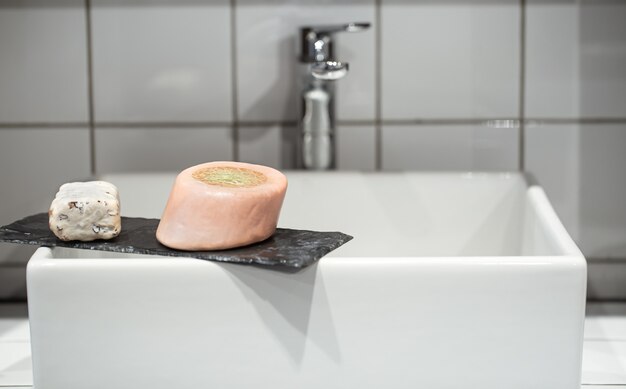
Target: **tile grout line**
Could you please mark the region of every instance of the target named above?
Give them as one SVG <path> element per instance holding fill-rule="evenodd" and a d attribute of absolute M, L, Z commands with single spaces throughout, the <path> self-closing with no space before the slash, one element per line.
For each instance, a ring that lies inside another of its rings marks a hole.
<path fill-rule="evenodd" d="M 622 298 L 599 298 L 601 299 L 595 298 L 588 299 L 590 298 L 586 299 L 587 303 L 597 303 L 618 304 L 626 304 L 626 299 Z"/>
<path fill-rule="evenodd" d="M 163 121 L 165 122 L 104 122 L 96 123 L 94 127 L 105 128 L 166 128 L 170 127 L 187 128 L 223 127 L 230 127 L 233 123 L 231 122 L 171 122 Z"/>
<path fill-rule="evenodd" d="M 88 115 L 89 137 L 90 174 L 95 177 L 97 168 L 96 166 L 95 123 L 94 115 L 93 70 L 92 36 L 91 5 L 91 0 L 85 0 L 86 33 L 87 53 L 88 99 Z"/>
<path fill-rule="evenodd" d="M 382 84 L 382 39 L 381 16 L 382 0 L 375 0 L 375 21 L 374 28 L 376 29 L 375 34 L 375 108 L 375 171 L 382 171 L 382 98 L 381 94 Z"/>
<path fill-rule="evenodd" d="M 518 139 L 519 145 L 519 160 L 518 162 L 520 171 L 525 171 L 525 128 L 526 130 L 525 121 L 525 98 L 526 60 L 526 9 L 527 7 L 526 0 L 520 0 L 520 69 L 519 92 L 519 135 Z"/>
<path fill-rule="evenodd" d="M 500 122 L 513 122 L 521 126 L 521 121 L 517 118 L 492 118 L 441 118 L 423 119 L 419 118 L 409 119 L 365 120 L 342 120 L 337 123 L 343 126 L 360 126 L 369 125 L 374 126 L 378 124 L 392 126 L 427 125 L 485 125 L 496 124 Z M 179 122 L 175 121 L 169 122 L 165 121 L 155 122 L 97 122 L 93 121 L 93 128 L 141 128 L 152 127 L 161 128 L 172 127 L 191 128 L 214 127 L 230 127 L 232 122 L 209 121 L 205 122 Z M 528 127 L 546 125 L 587 125 L 626 124 L 626 118 L 608 118 L 604 117 L 588 118 L 531 118 L 524 119 L 524 125 Z M 0 129 L 25 128 L 76 128 L 87 127 L 91 125 L 90 121 L 84 122 L 0 122 Z M 236 121 L 239 126 L 263 127 L 280 126 L 294 126 L 298 124 L 293 121 Z"/>
<path fill-rule="evenodd" d="M 626 339 L 622 338 L 584 338 L 583 340 L 584 342 L 605 343 L 617 343 L 621 344 L 622 343 L 626 343 Z"/>
<path fill-rule="evenodd" d="M 236 10 L 237 5 L 236 0 L 230 0 L 230 29 L 231 67 L 231 80 L 232 114 L 231 133 L 233 142 L 232 147 L 232 157 L 234 161 L 239 161 L 239 135 L 238 90 L 237 67 L 238 69 L 237 56 L 237 36 L 236 31 L 237 27 Z"/>
<path fill-rule="evenodd" d="M 47 128 L 82 128 L 89 127 L 89 121 L 85 122 L 43 122 L 21 123 L 23 122 L 15 123 L 0 123 L 0 129 L 25 128 L 25 129 L 32 128 L 30 129 Z"/>
<path fill-rule="evenodd" d="M 618 256 L 620 257 L 606 257 L 590 256 L 586 256 L 586 259 L 588 263 L 596 264 L 609 265 L 615 265 L 622 266 L 626 265 L 626 257 Z M 623 301 L 626 302 L 626 299 Z"/>

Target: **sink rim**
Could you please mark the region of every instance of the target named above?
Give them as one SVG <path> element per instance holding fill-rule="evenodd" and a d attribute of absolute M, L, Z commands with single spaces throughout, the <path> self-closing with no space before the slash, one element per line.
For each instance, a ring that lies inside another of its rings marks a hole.
<path fill-rule="evenodd" d="M 287 170 L 286 175 L 291 178 L 356 176 L 365 178 L 370 177 L 399 177 L 416 176 L 433 178 L 442 177 L 446 179 L 459 178 L 463 180 L 492 180 L 501 181 L 520 180 L 525 185 L 524 189 L 527 203 L 534 209 L 545 234 L 549 236 L 554 247 L 554 254 L 546 255 L 489 255 L 478 254 L 466 255 L 385 255 L 366 256 L 362 255 L 346 255 L 338 256 L 336 252 L 332 252 L 323 258 L 322 262 L 336 261 L 342 258 L 349 258 L 353 263 L 360 258 L 362 262 L 372 263 L 383 260 L 387 263 L 408 259 L 426 264 L 430 258 L 439 263 L 453 263 L 460 258 L 466 263 L 473 263 L 477 261 L 483 263 L 495 262 L 500 263 L 551 263 L 558 264 L 566 261 L 572 265 L 586 265 L 584 256 L 562 224 L 544 192 L 533 175 L 525 172 L 512 172 L 508 171 L 492 172 L 444 171 L 440 172 L 428 171 L 423 172 L 407 171 L 385 172 L 363 172 L 341 171 L 317 172 L 293 170 Z M 158 178 L 166 181 L 175 178 L 176 172 L 152 172 L 150 173 L 126 173 L 101 175 L 100 179 L 115 181 L 120 178 L 133 180 L 141 178 L 148 180 Z M 50 253 L 50 257 L 58 257 L 54 254 L 60 250 L 55 250 Z"/>

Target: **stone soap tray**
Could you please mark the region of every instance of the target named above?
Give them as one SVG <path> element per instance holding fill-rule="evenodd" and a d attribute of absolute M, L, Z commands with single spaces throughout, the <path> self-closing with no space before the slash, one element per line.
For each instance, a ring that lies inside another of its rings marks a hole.
<path fill-rule="evenodd" d="M 129 217 L 122 217 L 122 231 L 118 237 L 110 240 L 98 240 L 89 242 L 73 241 L 66 242 L 57 238 L 49 229 L 47 213 L 40 213 L 22 219 L 0 228 L 0 242 L 5 242 L 54 247 L 62 247 L 139 254 L 194 258 L 213 261 L 295 268 L 304 268 L 352 239 L 351 236 L 338 232 L 323 232 L 278 228 L 273 236 L 264 241 L 243 247 L 225 250 L 207 251 L 184 251 L 171 249 L 159 243 L 156 238 L 156 230 L 160 219 L 152 219 Z"/>

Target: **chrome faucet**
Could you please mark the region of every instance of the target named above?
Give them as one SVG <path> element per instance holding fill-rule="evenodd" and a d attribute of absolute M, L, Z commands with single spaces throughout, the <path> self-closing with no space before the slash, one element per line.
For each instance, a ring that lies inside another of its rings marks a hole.
<path fill-rule="evenodd" d="M 341 25 L 315 26 L 302 27 L 300 30 L 301 46 L 300 67 L 301 71 L 300 84 L 301 108 L 299 118 L 299 124 L 301 135 L 302 162 L 305 169 L 324 170 L 335 168 L 335 147 L 334 143 L 335 127 L 334 102 L 335 92 L 334 81 L 343 78 L 347 73 L 349 69 L 348 63 L 344 63 L 334 60 L 333 41 L 333 34 L 339 32 L 357 32 L 369 28 L 370 23 L 350 23 Z"/>

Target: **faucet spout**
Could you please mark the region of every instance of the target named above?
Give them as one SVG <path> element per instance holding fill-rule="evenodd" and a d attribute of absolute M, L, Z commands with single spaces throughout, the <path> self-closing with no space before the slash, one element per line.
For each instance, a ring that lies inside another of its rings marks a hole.
<path fill-rule="evenodd" d="M 329 110 L 330 96 L 320 85 L 305 92 L 303 96 L 304 104 L 304 113 L 301 124 L 302 128 L 303 158 L 304 166 L 309 169 L 322 170 L 326 170 L 331 168 L 334 160 L 333 151 L 333 143 L 334 133 L 332 125 L 332 118 Z"/>
<path fill-rule="evenodd" d="M 326 61 L 324 62 L 316 62 L 311 65 L 311 74 L 315 79 L 322 80 L 332 81 L 337 80 L 344 77 L 347 73 L 349 69 L 349 64 L 336 61 Z"/>
<path fill-rule="evenodd" d="M 301 132 L 301 160 L 305 169 L 326 170 L 335 168 L 335 155 L 334 134 L 335 130 L 334 107 L 334 82 L 346 76 L 349 70 L 349 63 L 333 60 L 333 34 L 339 32 L 357 32 L 369 28 L 370 23 L 346 23 L 348 24 L 310 27 L 304 27 L 300 30 L 302 46 L 302 51 L 300 56 L 301 70 L 301 87 L 300 94 L 301 98 L 299 127 Z"/>

